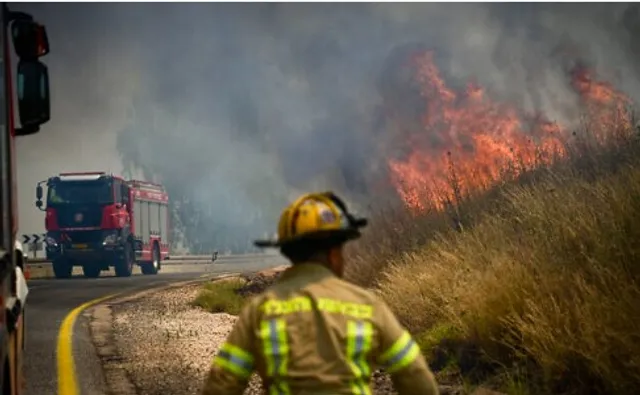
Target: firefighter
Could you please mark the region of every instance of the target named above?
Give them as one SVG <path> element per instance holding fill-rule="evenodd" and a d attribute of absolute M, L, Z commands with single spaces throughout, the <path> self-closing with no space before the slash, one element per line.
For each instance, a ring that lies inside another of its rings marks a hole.
<path fill-rule="evenodd" d="M 65 201 L 58 193 L 58 191 L 54 188 L 52 188 L 50 193 L 49 201 L 53 203 L 64 203 Z"/>
<path fill-rule="evenodd" d="M 277 241 L 255 241 L 258 247 L 277 247 L 292 264 L 269 289 L 249 300 L 243 308 L 233 329 L 215 357 L 202 391 L 202 395 L 239 395 L 243 393 L 253 371 L 258 372 L 268 394 L 357 394 L 372 395 L 370 380 L 375 367 L 381 367 L 390 374 L 396 390 L 400 395 L 425 395 L 438 394 L 438 386 L 417 345 L 407 330 L 401 326 L 385 302 L 371 292 L 342 280 L 344 267 L 343 246 L 348 241 L 358 238 L 368 220 L 351 215 L 342 201 L 331 192 L 305 194 L 284 210 L 279 220 Z"/>

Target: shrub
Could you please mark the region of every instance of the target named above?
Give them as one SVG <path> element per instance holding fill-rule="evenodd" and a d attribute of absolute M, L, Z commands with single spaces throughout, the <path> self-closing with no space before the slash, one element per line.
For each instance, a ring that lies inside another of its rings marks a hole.
<path fill-rule="evenodd" d="M 244 298 L 236 292 L 245 285 L 246 280 L 236 277 L 232 277 L 213 281 L 204 285 L 193 302 L 193 305 L 200 307 L 210 312 L 215 313 L 225 312 L 229 314 L 235 315 L 239 314 L 244 303 Z"/>

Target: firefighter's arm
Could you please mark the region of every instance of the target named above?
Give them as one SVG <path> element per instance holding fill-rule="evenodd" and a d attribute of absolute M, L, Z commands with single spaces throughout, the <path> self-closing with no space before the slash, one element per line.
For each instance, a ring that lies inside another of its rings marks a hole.
<path fill-rule="evenodd" d="M 213 361 L 207 378 L 204 385 L 201 395 L 242 395 L 247 385 L 249 379 L 254 369 L 254 357 L 253 353 L 254 349 L 253 330 L 253 301 L 249 301 L 243 308 L 232 330 L 218 352 Z"/>
<path fill-rule="evenodd" d="M 390 374 L 395 389 L 399 395 L 438 395 L 439 391 L 436 381 L 424 358 L 419 347 L 410 334 L 399 322 L 391 310 L 383 301 L 379 301 L 376 311 L 380 333 L 380 345 L 378 362 L 385 371 Z"/>

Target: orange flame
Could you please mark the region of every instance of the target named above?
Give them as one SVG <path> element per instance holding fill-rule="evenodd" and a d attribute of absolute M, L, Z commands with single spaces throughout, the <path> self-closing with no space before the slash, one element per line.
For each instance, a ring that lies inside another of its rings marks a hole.
<path fill-rule="evenodd" d="M 487 188 L 503 179 L 506 173 L 515 176 L 532 167 L 549 163 L 556 158 L 566 156 L 565 139 L 568 133 L 560 125 L 540 117 L 526 123 L 524 117 L 512 106 L 492 101 L 481 87 L 470 82 L 464 92 L 457 92 L 447 86 L 433 60 L 433 52 L 427 52 L 415 57 L 416 75 L 422 95 L 427 101 L 424 111 L 421 134 L 410 136 L 410 152 L 406 158 L 390 160 L 391 180 L 407 205 L 414 209 L 423 210 L 430 207 L 442 209 L 447 201 L 454 201 L 459 195 Z M 599 130 L 604 126 L 614 124 L 621 117 L 631 123 L 625 108 L 630 103 L 629 99 L 608 84 L 594 81 L 586 70 L 579 70 L 574 73 L 574 86 L 586 104 L 587 110 Z"/>
<path fill-rule="evenodd" d="M 594 80 L 590 71 L 582 67 L 574 70 L 572 74 L 572 84 L 574 88 L 580 95 L 583 104 L 586 110 L 590 131 L 600 143 L 604 143 L 609 134 L 617 132 L 621 130 L 626 131 L 630 130 L 632 120 L 628 108 L 632 103 L 630 99 L 622 93 L 617 91 L 612 85 L 606 82 Z"/>

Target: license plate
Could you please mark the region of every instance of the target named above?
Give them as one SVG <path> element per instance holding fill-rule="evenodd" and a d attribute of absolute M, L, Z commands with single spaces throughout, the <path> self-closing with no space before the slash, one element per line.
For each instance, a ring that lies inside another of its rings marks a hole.
<path fill-rule="evenodd" d="M 74 244 L 73 243 L 72 248 L 77 249 L 87 249 L 88 247 L 88 245 L 86 244 Z"/>

